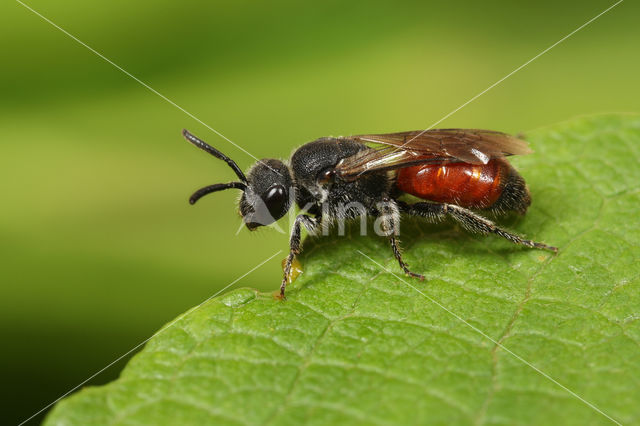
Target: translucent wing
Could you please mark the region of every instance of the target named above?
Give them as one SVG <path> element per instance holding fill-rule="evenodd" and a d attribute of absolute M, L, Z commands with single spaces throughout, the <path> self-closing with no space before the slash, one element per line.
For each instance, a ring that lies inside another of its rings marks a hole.
<path fill-rule="evenodd" d="M 492 159 L 506 156 L 527 154 L 531 152 L 526 142 L 522 140 L 504 133 L 486 130 L 468 129 L 432 129 L 427 131 L 414 131 L 384 134 L 360 135 L 342 138 L 368 144 L 373 144 L 377 146 L 342 160 L 336 167 L 336 174 L 343 178 L 354 178 L 364 173 L 375 171 L 396 169 L 424 163 L 464 162 L 474 164 L 485 164 Z"/>

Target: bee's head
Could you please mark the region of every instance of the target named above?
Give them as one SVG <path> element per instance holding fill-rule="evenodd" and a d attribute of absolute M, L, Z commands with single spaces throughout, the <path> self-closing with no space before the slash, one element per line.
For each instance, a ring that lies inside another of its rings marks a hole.
<path fill-rule="evenodd" d="M 248 173 L 247 186 L 242 195 L 239 202 L 239 211 L 248 229 L 253 230 L 258 227 L 273 223 L 285 215 L 291 206 L 290 189 L 292 183 L 288 168 L 283 162 L 273 159 L 263 159 L 253 165 Z"/>
<path fill-rule="evenodd" d="M 239 211 L 248 229 L 253 230 L 261 226 L 269 225 L 284 216 L 291 206 L 292 202 L 290 195 L 290 189 L 292 185 L 292 181 L 289 170 L 283 162 L 273 159 L 263 159 L 254 164 L 246 177 L 235 162 L 219 151 L 183 129 L 183 134 L 188 141 L 227 163 L 234 171 L 241 181 L 222 184 L 216 184 L 201 188 L 190 197 L 190 203 L 194 204 L 203 196 L 210 193 L 232 188 L 241 189 L 243 193 L 239 202 Z"/>

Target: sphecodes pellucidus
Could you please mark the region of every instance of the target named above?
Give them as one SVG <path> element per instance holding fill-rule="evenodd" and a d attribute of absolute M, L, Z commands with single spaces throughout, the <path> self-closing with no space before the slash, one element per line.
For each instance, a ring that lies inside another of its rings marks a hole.
<path fill-rule="evenodd" d="M 525 141 L 501 132 L 472 129 L 432 129 L 422 131 L 321 138 L 303 145 L 294 152 L 288 163 L 275 159 L 264 159 L 255 163 L 245 175 L 233 160 L 185 130 L 183 134 L 188 141 L 227 163 L 238 177 L 239 181 L 211 185 L 198 190 L 190 198 L 191 205 L 206 194 L 232 188 L 243 190 L 239 203 L 239 212 L 249 230 L 273 223 L 282 217 L 296 204 L 303 210 L 295 219 L 290 236 L 290 249 L 284 265 L 284 275 L 279 294 L 284 297 L 286 284 L 295 256 L 301 252 L 301 226 L 313 233 L 321 226 L 366 215 L 379 217 L 382 230 L 389 239 L 393 253 L 403 271 L 413 277 L 424 279 L 422 275 L 411 271 L 403 260 L 398 241 L 400 219 L 403 214 L 422 217 L 431 221 L 440 221 L 449 216 L 468 230 L 484 234 L 494 233 L 514 243 L 529 247 L 557 251 L 555 247 L 525 239 L 498 226 L 477 212 L 488 211 L 499 215 L 510 212 L 525 213 L 531 202 L 530 194 L 524 180 L 504 157 L 531 153 Z M 407 193 L 426 201 L 409 203 L 398 198 Z"/>

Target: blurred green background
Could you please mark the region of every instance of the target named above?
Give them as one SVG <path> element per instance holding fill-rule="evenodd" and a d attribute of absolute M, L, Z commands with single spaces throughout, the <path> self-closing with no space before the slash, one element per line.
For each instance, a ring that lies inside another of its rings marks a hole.
<path fill-rule="evenodd" d="M 0 5 L 1 26 L 0 111 L 2 208 L 0 214 L 1 302 L 3 415 L 9 422 L 20 422 L 146 338 L 166 322 L 205 299 L 288 244 L 286 236 L 271 229 L 235 234 L 240 224 L 233 190 L 208 197 L 192 208 L 186 197 L 198 187 L 235 178 L 228 167 L 184 142 L 179 132 L 184 126 L 248 167 L 253 159 L 82 46 L 13 0 Z M 295 146 L 322 136 L 425 128 L 611 5 L 613 1 L 554 2 L 461 1 L 445 2 L 300 2 L 102 1 L 97 2 L 29 0 L 27 4 L 258 157 L 287 157 Z M 582 114 L 640 111 L 638 3 L 626 1 L 439 125 L 443 127 L 478 127 L 514 132 L 524 131 Z M 236 284 L 274 291 L 279 286 L 283 253 Z M 113 379 L 123 366 L 123 360 L 89 382 L 96 385 Z"/>

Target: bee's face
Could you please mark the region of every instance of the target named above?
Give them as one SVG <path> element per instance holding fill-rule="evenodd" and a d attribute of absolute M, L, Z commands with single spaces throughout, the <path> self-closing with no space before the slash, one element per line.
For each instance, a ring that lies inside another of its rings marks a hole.
<path fill-rule="evenodd" d="M 261 226 L 269 225 L 284 216 L 291 206 L 292 202 L 290 197 L 292 181 L 289 170 L 285 164 L 278 160 L 270 159 L 264 159 L 254 165 L 247 174 L 248 185 L 239 202 L 239 211 L 248 229 L 253 230 Z"/>

